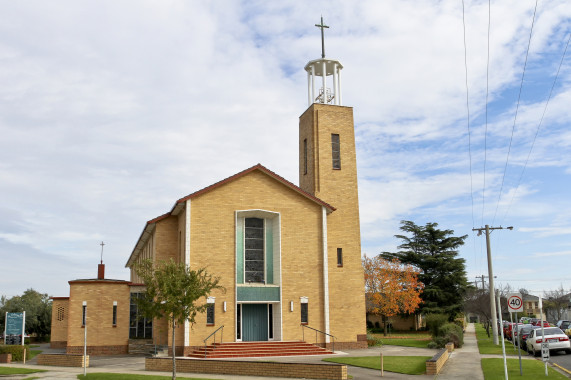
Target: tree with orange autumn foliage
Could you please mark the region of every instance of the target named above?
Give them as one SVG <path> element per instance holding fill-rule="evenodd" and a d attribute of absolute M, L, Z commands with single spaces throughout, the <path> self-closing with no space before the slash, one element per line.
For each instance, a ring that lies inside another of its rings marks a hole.
<path fill-rule="evenodd" d="M 424 286 L 418 279 L 419 272 L 409 265 L 404 265 L 397 259 L 386 260 L 379 256 L 373 258 L 369 258 L 365 256 L 362 261 L 365 277 L 367 312 L 381 316 L 384 324 L 384 335 L 387 335 L 387 318 L 399 314 L 409 314 L 414 312 L 418 307 L 422 301 L 420 295 Z"/>

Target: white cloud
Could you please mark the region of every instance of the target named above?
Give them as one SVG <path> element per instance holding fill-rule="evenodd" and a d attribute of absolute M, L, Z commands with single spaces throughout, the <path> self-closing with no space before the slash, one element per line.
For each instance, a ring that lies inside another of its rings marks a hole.
<path fill-rule="evenodd" d="M 399 220 L 435 221 L 464 235 L 477 223 L 491 223 L 499 196 L 533 7 L 533 3 L 512 0 L 492 4 L 488 132 L 485 136 L 484 110 L 486 90 L 487 2 L 466 3 L 466 21 L 471 120 L 469 157 L 461 4 L 453 1 L 388 1 L 246 2 L 221 1 L 113 2 L 105 1 L 5 2 L 0 5 L 0 189 L 0 236 L 13 252 L 60 257 L 65 273 L 90 274 L 99 256 L 99 241 L 106 241 L 107 273 L 125 277 L 123 266 L 146 220 L 168 211 L 176 199 L 259 162 L 297 183 L 297 122 L 306 105 L 306 77 L 302 67 L 320 54 L 319 30 L 314 27 L 322 13 L 330 29 L 326 30 L 326 54 L 341 60 L 344 104 L 354 107 L 357 141 L 363 251 L 369 254 L 396 250 Z M 571 7 L 565 0 L 539 4 L 523 94 L 497 217 L 515 223 L 513 249 L 522 252 L 567 252 L 568 199 L 571 134 L 567 131 L 571 116 L 571 69 L 566 59 L 521 183 L 515 190 L 560 59 Z M 472 246 L 466 245 L 461 254 L 477 267 Z M 531 226 L 549 225 L 555 219 L 558 234 Z M 518 245 L 522 235 L 531 233 L 536 242 Z M 484 180 L 484 153 L 486 157 L 484 220 L 481 216 Z M 45 280 L 46 292 L 58 286 L 53 278 Z M 20 291 L 2 284 L 2 291 Z"/>

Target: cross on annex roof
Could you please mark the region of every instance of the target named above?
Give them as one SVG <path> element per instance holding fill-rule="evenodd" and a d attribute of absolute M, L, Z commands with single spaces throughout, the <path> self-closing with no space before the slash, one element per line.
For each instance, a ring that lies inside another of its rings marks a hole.
<path fill-rule="evenodd" d="M 103 264 L 102 260 L 103 250 L 105 243 L 102 241 L 100 244 L 102 248 L 101 249 L 101 264 Z"/>
<path fill-rule="evenodd" d="M 319 24 L 315 24 L 315 26 L 320 28 L 321 30 L 322 49 L 322 58 L 325 58 L 324 43 L 324 28 L 329 28 L 329 26 L 325 25 L 324 26 L 323 18 L 321 15 L 321 23 Z"/>

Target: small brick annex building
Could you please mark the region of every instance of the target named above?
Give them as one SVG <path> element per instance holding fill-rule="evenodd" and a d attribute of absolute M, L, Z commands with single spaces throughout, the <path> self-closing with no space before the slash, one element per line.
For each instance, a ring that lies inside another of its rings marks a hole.
<path fill-rule="evenodd" d="M 82 320 L 82 301 L 87 300 L 90 311 L 92 303 L 98 311 L 87 315 L 87 324 L 99 326 L 97 331 L 90 330 L 89 351 L 93 354 L 125 353 L 129 338 L 151 338 L 156 344 L 170 344 L 171 338 L 167 320 L 136 320 L 136 309 L 133 302 L 142 288 L 133 266 L 146 258 L 156 262 L 172 259 L 195 269 L 205 267 L 209 273 L 219 277 L 226 292 L 214 291 L 206 301 L 209 305 L 207 313 L 198 316 L 194 327 L 187 323 L 176 330 L 177 355 L 187 355 L 195 348 L 204 345 L 204 339 L 223 325 L 223 342 L 302 340 L 304 325 L 328 334 L 317 334 L 318 344 L 329 347 L 334 335 L 336 349 L 366 347 L 366 321 L 363 272 L 362 268 L 355 141 L 352 108 L 341 105 L 340 62 L 323 58 L 308 62 L 305 68 L 308 80 L 308 108 L 299 118 L 299 187 L 259 164 L 177 200 L 170 211 L 147 222 L 126 264 L 131 270 L 130 281 L 98 279 L 70 281 L 70 298 L 54 298 L 52 322 L 52 345 L 66 348 L 72 354 L 83 341 Z M 310 343 L 316 342 L 313 330 L 304 337 L 312 336 Z M 315 82 L 323 83 L 316 92 Z"/>

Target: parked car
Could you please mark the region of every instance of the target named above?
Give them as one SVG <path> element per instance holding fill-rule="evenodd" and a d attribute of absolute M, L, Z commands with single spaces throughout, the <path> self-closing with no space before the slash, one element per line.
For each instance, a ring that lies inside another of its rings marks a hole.
<path fill-rule="evenodd" d="M 541 320 L 538 318 L 531 318 L 530 321 L 530 322 L 533 326 L 534 324 Z"/>
<path fill-rule="evenodd" d="M 531 325 L 532 324 L 527 324 L 519 331 L 520 337 L 520 347 L 525 351 L 527 351 L 527 346 L 526 342 L 532 330 L 539 329 L 540 329 L 540 327 Z"/>
<path fill-rule="evenodd" d="M 551 326 L 548 321 L 543 321 L 543 327 L 551 327 Z M 539 320 L 534 323 L 532 323 L 532 325 L 537 326 L 541 326 L 541 320 Z"/>
<path fill-rule="evenodd" d="M 506 334 L 506 338 L 511 341 L 513 338 L 513 330 L 517 329 L 516 328 L 516 326 L 520 326 L 524 324 L 518 323 L 511 323 L 508 327 Z"/>
<path fill-rule="evenodd" d="M 525 324 L 521 323 L 522 324 L 518 324 L 517 329 L 514 329 L 513 334 L 513 338 L 516 342 L 518 338 L 518 336 L 521 330 L 525 327 L 530 326 L 529 324 Z"/>
<path fill-rule="evenodd" d="M 564 351 L 568 354 L 571 354 L 571 347 L 569 337 L 560 329 L 556 327 L 543 328 L 547 344 L 548 342 L 550 351 Z M 541 328 L 531 330 L 526 342 L 528 352 L 532 353 L 536 356 L 539 356 L 541 352 L 541 345 L 544 341 Z"/>
<path fill-rule="evenodd" d="M 558 322 L 557 320 L 556 327 L 557 327 L 564 331 L 565 329 L 569 328 L 569 324 L 571 323 L 569 320 L 559 320 Z M 563 324 L 565 324 L 568 326 L 566 327 L 562 327 Z"/>
<path fill-rule="evenodd" d="M 505 321 L 505 319 L 502 323 L 502 327 L 504 335 L 504 337 L 505 337 L 507 329 L 507 328 L 510 323 L 509 321 Z"/>
<path fill-rule="evenodd" d="M 529 317 L 521 317 L 519 322 L 522 323 L 527 324 L 531 323 L 531 318 Z"/>

